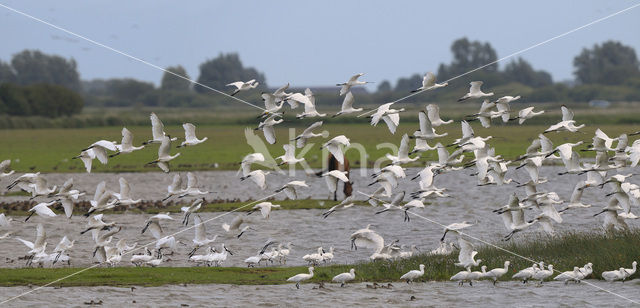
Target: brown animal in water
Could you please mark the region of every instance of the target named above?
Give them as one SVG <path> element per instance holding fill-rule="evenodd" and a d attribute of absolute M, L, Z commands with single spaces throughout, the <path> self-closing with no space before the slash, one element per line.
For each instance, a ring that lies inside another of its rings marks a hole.
<path fill-rule="evenodd" d="M 333 155 L 329 153 L 327 164 L 328 168 L 317 173 L 315 175 L 320 176 L 325 173 L 334 170 L 347 171 L 346 177 L 350 180 L 344 184 L 343 192 L 346 198 L 352 195 L 353 188 L 352 186 L 353 182 L 351 182 L 350 177 L 350 171 L 349 160 L 344 156 L 344 164 L 340 164 L 340 163 Z M 334 193 L 333 201 L 337 201 L 337 189 Z"/>

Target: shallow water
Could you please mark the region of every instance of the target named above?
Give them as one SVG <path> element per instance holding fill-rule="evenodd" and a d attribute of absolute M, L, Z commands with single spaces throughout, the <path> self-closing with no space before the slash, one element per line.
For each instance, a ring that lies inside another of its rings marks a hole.
<path fill-rule="evenodd" d="M 376 215 L 376 208 L 356 206 L 333 214 L 326 219 L 321 217 L 322 209 L 272 211 L 270 219 L 263 219 L 258 213 L 248 216 L 244 213 L 198 213 L 205 220 L 213 218 L 206 226 L 209 237 L 219 234 L 215 246 L 224 242 L 234 255 L 229 257 L 223 266 L 244 266 L 243 259 L 256 254 L 268 238 L 295 244 L 286 265 L 304 265 L 303 255 L 315 252 L 318 246 L 336 248 L 334 263 L 350 263 L 367 259 L 371 251 L 364 249 L 350 250 L 349 234 L 369 224 L 388 241 L 396 240 L 405 245 L 416 245 L 424 252 L 437 247 L 443 227 L 413 215 L 410 222 L 404 222 L 402 212 L 394 211 Z M 506 203 L 511 192 L 515 189 L 520 195 L 524 195 L 523 188 L 516 188 L 512 185 L 477 187 L 475 183 L 475 177 L 467 176 L 471 171 L 461 171 L 437 176 L 436 186 L 448 188 L 452 198 L 435 199 L 426 209 L 414 211 L 429 219 L 444 224 L 466 220 L 478 223 L 465 231 L 470 234 L 489 242 L 498 242 L 507 232 L 500 217 L 490 211 Z M 75 216 L 68 220 L 62 215 L 49 219 L 33 216 L 26 224 L 14 223 L 16 230 L 15 236 L 32 241 L 35 237 L 35 225 L 42 221 L 48 236 L 48 251 L 52 250 L 64 234 L 77 241 L 70 253 L 72 266 L 86 266 L 94 263 L 91 257 L 94 246 L 90 233 L 80 235 L 87 221 L 83 216 Z M 582 202 L 594 204 L 592 208 L 570 211 L 565 214 L 563 224 L 554 224 L 557 231 L 586 231 L 601 230 L 602 217 L 592 217 L 605 203 L 604 193 L 609 189 L 592 188 L 585 191 Z M 140 245 L 154 241 L 151 233 L 140 234 L 146 219 L 152 215 L 140 214 L 107 214 L 104 221 L 116 221 L 123 230 L 115 236 L 112 244 L 123 237 L 130 244 L 136 242 Z M 0 267 L 24 267 L 24 261 L 16 259 L 28 251 L 27 247 L 12 239 L 2 239 L 0 243 Z M 176 238 L 181 242 L 173 255 L 168 256 L 164 266 L 193 266 L 187 261 L 194 232 L 192 228 L 177 234 Z M 564 199 L 568 199 L 579 177 L 569 175 L 552 182 L 539 185 L 539 190 L 554 190 Z M 147 193 L 151 195 L 149 182 L 136 177 L 167 179 L 168 175 L 157 173 L 135 173 L 123 175 L 130 178 L 134 195 Z M 239 231 L 224 232 L 220 225 L 224 222 L 229 222 L 239 215 L 257 231 L 248 230 L 240 239 L 235 238 Z M 324 180 L 307 178 L 313 188 L 302 192 L 303 197 L 327 197 Z M 220 185 L 221 178 L 230 176 L 230 172 L 203 172 L 199 175 L 203 184 Z M 263 197 L 266 193 L 242 187 L 224 190 L 232 198 L 240 195 L 239 189 L 246 197 L 255 198 Z M 162 223 L 166 235 L 184 230 L 181 215 L 174 214 L 175 221 Z M 76 180 L 77 186 L 94 186 L 88 179 L 105 178 L 117 182 L 118 174 L 99 174 Z M 355 191 L 361 190 L 370 192 L 375 188 L 366 186 L 368 179 L 354 175 Z M 535 226 L 514 236 L 515 241 L 539 232 L 539 226 Z M 405 180 L 398 187 L 409 192 L 417 189 L 416 184 Z M 553 167 L 544 167 L 541 174 L 551 178 L 560 169 Z M 47 178 L 64 180 L 68 175 L 51 174 Z M 130 266 L 129 256 L 124 256 L 120 266 Z M 512 176 L 517 180 L 526 179 L 526 174 L 519 173 Z M 531 210 L 525 215 L 530 218 L 537 214 L 537 210 Z M 637 227 L 640 221 L 626 220 L 631 226 Z M 407 170 L 408 178 L 412 177 L 418 170 Z"/>
<path fill-rule="evenodd" d="M 629 306 L 629 302 L 583 283 L 565 286 L 560 283 L 545 283 L 544 287 L 524 286 L 517 282 L 505 282 L 494 288 L 489 282 L 480 282 L 471 287 L 460 287 L 448 281 L 411 284 L 396 283 L 393 289 L 367 289 L 364 284 L 352 284 L 345 288 L 329 285 L 327 289 L 315 290 L 308 283 L 298 290 L 292 285 L 260 286 L 208 285 L 138 287 L 133 292 L 128 288 L 102 287 L 44 288 L 11 302 L 8 306 L 86 306 L 85 302 L 103 300 L 103 306 L 131 305 L 159 307 L 186 304 L 193 306 L 308 306 L 365 305 L 369 307 L 401 306 L 405 307 L 486 305 L 520 307 L 563 306 Z M 437 246 L 442 230 L 441 226 L 414 216 L 410 222 L 404 222 L 401 211 L 374 215 L 375 209 L 368 207 L 353 207 L 333 214 L 327 219 L 322 218 L 320 209 L 306 210 L 274 211 L 266 221 L 258 213 L 248 216 L 244 213 L 199 213 L 203 219 L 218 217 L 206 224 L 209 236 L 219 235 L 216 246 L 223 242 L 235 253 L 222 266 L 244 266 L 243 260 L 255 254 L 268 238 L 295 243 L 287 265 L 303 265 L 302 255 L 314 252 L 318 246 L 336 247 L 334 263 L 350 263 L 367 259 L 371 251 L 364 249 L 350 250 L 349 236 L 352 232 L 369 224 L 388 241 L 399 239 L 400 244 L 417 245 L 425 252 Z M 484 240 L 496 242 L 507 233 L 500 217 L 490 211 L 506 203 L 511 192 L 515 190 L 522 196 L 525 191 L 512 185 L 480 187 L 475 186 L 475 177 L 468 176 L 471 170 L 440 175 L 436 179 L 436 186 L 446 188 L 453 198 L 437 199 L 425 209 L 415 211 L 432 220 L 445 224 L 464 220 L 478 223 L 467 232 Z M 34 216 L 27 224 L 15 223 L 17 237 L 34 240 L 36 223 L 42 222 L 47 232 L 50 252 L 64 234 L 78 241 L 70 253 L 73 266 L 85 266 L 93 264 L 91 257 L 93 243 L 89 234 L 79 235 L 87 220 L 75 215 L 70 221 L 62 216 L 46 219 Z M 137 198 L 156 200 L 162 197 L 173 176 L 159 173 L 130 173 L 126 174 L 46 174 L 50 184 L 62 184 L 70 175 L 75 178 L 76 188 L 92 192 L 99 181 L 105 179 L 109 188 L 117 190 L 117 178 L 123 176 L 131 182 L 133 195 Z M 261 191 L 246 183 L 239 183 L 234 172 L 197 172 L 203 189 L 225 192 L 211 195 L 206 198 L 239 199 L 256 199 L 264 197 L 291 178 L 276 175 L 270 178 L 269 190 Z M 593 208 L 576 210 L 565 214 L 563 224 L 555 224 L 556 230 L 587 231 L 600 230 L 601 218 L 592 217 L 605 203 L 604 190 L 593 188 L 585 191 L 582 202 L 594 204 Z M 116 220 L 123 228 L 113 241 L 123 238 L 141 245 L 153 241 L 151 234 L 139 234 L 145 220 L 152 215 L 134 214 L 113 214 L 106 217 L 108 221 Z M 579 177 L 571 175 L 560 177 L 554 175 L 561 169 L 555 167 L 544 167 L 540 175 L 555 179 L 550 183 L 539 185 L 539 190 L 554 190 L 564 199 L 568 199 Z M 0 243 L 0 267 L 22 267 L 25 261 L 17 259 L 29 250 L 15 239 L 2 239 Z M 194 231 L 188 230 L 175 236 L 182 242 L 173 255 L 167 256 L 163 266 L 193 266 L 186 261 Z M 639 301 L 639 286 L 635 281 L 613 284 L 590 280 L 589 282 Z M 242 215 L 256 231 L 248 231 L 239 241 L 235 236 L 237 232 L 225 233 L 220 226 L 224 222 L 229 222 L 237 215 Z M 298 179 L 304 179 L 314 188 L 299 192 L 302 198 L 329 198 L 323 179 L 301 175 Z M 370 179 L 354 171 L 355 191 L 371 192 L 376 188 L 367 186 Z M 29 287 L 0 288 L 0 298 L 6 298 L 30 291 Z M 166 234 L 183 230 L 180 215 L 174 215 L 175 221 L 163 224 Z M 528 237 L 540 231 L 535 227 L 515 235 L 514 240 Z M 399 187 L 409 192 L 417 190 L 417 184 L 404 180 Z M 527 181 L 525 172 L 509 173 L 516 180 Z M 1 201 L 27 199 L 23 197 L 1 197 Z M 119 266 L 131 266 L 128 255 Z M 408 178 L 412 177 L 419 169 L 407 170 Z M 530 211 L 526 217 L 534 217 L 536 211 Z M 638 221 L 627 221 L 636 228 Z"/>
<path fill-rule="evenodd" d="M 578 284 L 565 285 L 559 282 L 549 282 L 540 287 L 532 284 L 524 285 L 518 282 L 503 282 L 494 287 L 490 282 L 478 282 L 471 286 L 458 287 L 455 283 L 441 282 L 416 283 L 410 286 L 404 283 L 394 283 L 392 289 L 368 289 L 365 283 L 349 284 L 342 289 L 336 284 L 326 284 L 324 289 L 314 289 L 315 284 L 302 284 L 298 291 L 293 284 L 282 285 L 254 286 L 222 285 L 172 285 L 157 287 L 136 287 L 133 291 L 129 288 L 107 287 L 73 287 L 58 289 L 44 288 L 23 296 L 6 304 L 10 307 L 40 306 L 57 307 L 88 307 L 86 303 L 102 301 L 102 307 L 128 306 L 155 307 L 178 307 L 182 305 L 193 307 L 210 306 L 227 307 L 231 306 L 238 307 L 310 306 L 327 307 L 353 306 L 368 307 L 476 307 L 631 307 L 632 302 L 600 290 L 586 283 L 594 284 L 636 301 L 640 301 L 638 290 L 640 286 L 637 282 L 611 283 L 589 280 Z M 32 290 L 27 287 L 0 288 L 0 298 L 5 299 Z"/>

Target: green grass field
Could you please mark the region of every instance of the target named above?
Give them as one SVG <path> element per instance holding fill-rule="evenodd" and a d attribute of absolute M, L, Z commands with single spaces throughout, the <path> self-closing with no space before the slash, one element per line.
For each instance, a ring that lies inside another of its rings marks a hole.
<path fill-rule="evenodd" d="M 76 129 L 20 129 L 0 131 L 0 139 L 2 143 L 0 150 L 0 159 L 13 159 L 12 167 L 19 172 L 35 171 L 46 172 L 84 172 L 83 162 L 70 158 L 79 154 L 80 150 L 101 139 L 119 141 L 121 127 L 100 127 Z M 201 137 L 207 136 L 209 140 L 195 147 L 176 149 L 172 149 L 172 153 L 180 152 L 181 156 L 171 163 L 172 170 L 235 170 L 244 155 L 255 152 L 253 148 L 247 144 L 244 131 L 249 125 L 236 125 L 221 125 L 199 126 L 196 133 Z M 371 168 L 376 160 L 391 152 L 390 148 L 399 146 L 401 136 L 405 133 L 411 133 L 418 128 L 416 122 L 402 121 L 395 135 L 391 134 L 383 122 L 374 128 L 365 123 L 327 123 L 322 128 L 330 133 L 331 137 L 343 134 L 349 138 L 354 146 L 346 151 L 352 167 L 366 165 Z M 530 142 L 549 125 L 503 125 L 497 122 L 491 128 L 485 129 L 474 123 L 474 129 L 477 136 L 494 136 L 488 143 L 495 147 L 497 153 L 508 159 L 523 154 Z M 144 166 L 147 162 L 152 161 L 157 154 L 158 145 L 154 144 L 131 154 L 121 155 L 110 159 L 108 165 L 103 165 L 94 159 L 93 172 L 125 172 L 160 171 L 156 166 Z M 610 136 L 637 131 L 640 127 L 632 124 L 606 124 L 602 125 L 589 125 L 581 131 L 585 133 L 555 133 L 547 135 L 556 145 L 566 142 L 573 142 L 583 140 L 590 143 L 594 130 L 599 127 Z M 282 123 L 276 130 L 278 141 L 276 145 L 269 145 L 264 142 L 274 158 L 283 154 L 282 144 L 303 130 L 310 121 L 305 121 L 292 127 L 290 123 Z M 310 166 L 316 168 L 321 166 L 323 154 L 318 147 L 328 139 L 316 138 L 310 142 L 316 143 L 303 155 Z M 436 140 L 446 144 L 461 136 L 460 125 L 455 123 L 437 129 L 438 133 L 448 132 L 448 136 Z M 150 127 L 129 127 L 135 136 L 134 143 L 139 144 L 150 137 Z M 422 166 L 425 161 L 437 158 L 434 150 L 423 154 L 422 158 L 413 165 Z M 178 126 L 166 126 L 165 131 L 174 136 L 183 136 L 182 128 Z M 256 136 L 263 140 L 262 132 L 257 131 Z M 582 154 L 585 158 L 591 154 Z"/>
<path fill-rule="evenodd" d="M 544 261 L 548 264 L 553 264 L 555 269 L 559 271 L 572 270 L 574 266 L 582 266 L 589 262 L 593 263 L 594 274 L 591 278 L 599 279 L 602 271 L 616 269 L 622 266 L 628 269 L 633 261 L 640 259 L 640 231 L 636 230 L 628 233 L 614 234 L 566 234 L 553 238 L 536 238 L 526 242 L 497 243 L 500 247 L 536 261 Z M 173 268 L 169 267 L 145 268 L 94 268 L 55 283 L 54 286 L 130 286 L 134 285 L 153 286 L 169 284 L 204 284 L 215 283 L 257 285 L 286 283 L 286 278 L 307 271 L 306 267 L 292 267 L 243 268 L 231 267 L 209 268 L 205 267 Z M 446 256 L 431 256 L 422 254 L 408 259 L 390 262 L 377 261 L 350 265 L 333 265 L 317 267 L 314 278 L 310 282 L 329 282 L 333 276 L 353 268 L 356 270 L 356 282 L 390 282 L 398 281 L 400 276 L 409 270 L 417 269 L 419 264 L 426 264 L 425 275 L 418 281 L 446 281 L 461 269 L 453 265 L 457 260 L 457 254 Z M 0 269 L 0 286 L 35 285 L 42 285 L 78 271 L 81 268 L 21 268 L 19 269 Z M 501 279 L 508 280 L 517 270 L 530 266 L 531 262 L 499 249 L 486 245 L 476 248 L 479 252 L 477 258 L 482 259 L 481 265 L 487 265 L 489 269 L 503 266 L 505 260 L 511 261 L 510 272 Z M 362 254 L 370 253 L 363 250 Z M 637 278 L 637 274 L 630 278 Z"/>

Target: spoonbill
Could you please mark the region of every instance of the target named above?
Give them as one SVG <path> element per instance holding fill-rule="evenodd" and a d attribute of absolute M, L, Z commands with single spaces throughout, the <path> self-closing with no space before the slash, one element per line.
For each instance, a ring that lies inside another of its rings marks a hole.
<path fill-rule="evenodd" d="M 489 278 L 493 280 L 493 285 L 496 285 L 498 279 L 508 272 L 508 269 L 510 265 L 510 261 L 505 261 L 504 263 L 504 267 L 502 268 L 496 268 L 489 271 L 484 274 L 484 278 Z"/>
<path fill-rule="evenodd" d="M 300 285 L 300 282 L 309 280 L 310 279 L 314 276 L 314 267 L 310 267 L 308 268 L 309 274 L 304 273 L 298 274 L 287 279 L 288 282 L 296 282 L 296 288 L 298 289 L 300 288 L 299 283 Z"/>
<path fill-rule="evenodd" d="M 262 214 L 263 218 L 268 219 L 270 215 L 272 208 L 279 208 L 282 206 L 275 204 L 270 203 L 272 202 L 261 202 L 259 203 L 254 205 L 251 211 L 250 211 L 246 214 L 249 215 L 256 211 L 256 210 L 260 210 L 261 214 Z"/>
<path fill-rule="evenodd" d="M 194 125 L 190 123 L 183 123 L 183 128 L 185 132 L 185 141 L 182 142 L 178 147 L 194 146 L 201 143 L 205 142 L 208 138 L 209 137 L 205 137 L 199 140 L 196 136 L 195 129 L 196 129 L 195 125 Z"/>
<path fill-rule="evenodd" d="M 575 119 L 573 121 L 574 113 L 564 105 L 561 106 L 562 117 L 562 121 L 556 124 L 552 125 L 543 132 L 545 134 L 551 132 L 558 132 L 563 131 L 576 132 L 585 126 L 585 123 L 578 126 L 575 125 Z"/>
<path fill-rule="evenodd" d="M 474 98 L 478 98 L 492 96 L 495 94 L 493 92 L 487 93 L 485 93 L 481 91 L 481 87 L 484 83 L 481 81 L 473 81 L 471 82 L 470 83 L 470 87 L 469 92 L 459 99 L 458 98 L 458 102 L 461 102 L 471 98 L 476 99 Z"/>
<path fill-rule="evenodd" d="M 296 189 L 302 187 L 309 188 L 309 186 L 304 182 L 306 181 L 300 181 L 294 180 L 296 181 L 291 181 L 286 184 L 274 192 L 278 193 L 284 191 L 285 194 L 289 199 L 294 200 L 298 199 L 298 197 Z"/>
<path fill-rule="evenodd" d="M 37 214 L 37 215 L 45 218 L 49 217 L 53 217 L 58 216 L 48 207 L 60 202 L 57 200 L 56 200 L 46 203 L 40 203 L 36 205 L 29 210 L 30 213 L 25 220 L 25 222 L 29 220 L 30 219 L 32 215 Z"/>
<path fill-rule="evenodd" d="M 422 86 L 416 89 L 411 91 L 411 93 L 412 93 L 431 90 L 447 86 L 448 84 L 447 82 L 443 83 L 436 83 L 436 76 L 432 72 L 428 72 L 423 76 L 422 85 Z"/>
<path fill-rule="evenodd" d="M 322 213 L 323 218 L 325 218 L 325 219 L 330 215 L 336 211 L 340 209 L 345 209 L 351 207 L 355 205 L 355 203 L 353 203 L 354 197 L 353 195 L 348 197 L 338 204 L 332 207 L 328 210 Z"/>
<path fill-rule="evenodd" d="M 347 137 L 343 135 L 339 135 L 331 139 L 322 145 L 321 148 L 326 148 L 336 159 L 340 164 L 344 164 L 344 158 L 343 147 L 347 147 L 350 146 L 350 141 Z"/>
<path fill-rule="evenodd" d="M 138 147 L 134 146 L 133 145 L 133 134 L 125 127 L 124 126 L 121 132 L 122 136 L 121 144 L 116 144 L 116 146 L 117 152 L 113 154 L 109 155 L 109 157 L 113 157 L 122 154 L 126 154 L 131 153 L 134 151 L 140 150 L 144 148 L 144 145 Z"/>
<path fill-rule="evenodd" d="M 169 154 L 170 149 L 171 137 L 168 135 L 162 137 L 162 141 L 160 146 L 158 150 L 158 158 L 151 162 L 147 163 L 147 165 L 155 164 L 166 173 L 170 172 L 169 171 L 169 162 L 174 159 L 181 155 L 181 153 L 176 153 L 174 156 Z"/>
<path fill-rule="evenodd" d="M 211 193 L 208 191 L 201 191 L 198 187 L 198 180 L 196 176 L 192 172 L 188 172 L 187 175 L 187 185 L 186 189 L 183 190 L 179 197 L 179 198 L 183 198 L 189 196 L 194 196 L 205 195 Z"/>
<path fill-rule="evenodd" d="M 204 198 L 200 199 L 197 199 L 193 201 L 191 205 L 183 207 L 181 207 L 181 210 L 184 214 L 182 224 L 186 226 L 188 225 L 190 215 L 200 209 L 205 200 Z"/>
<path fill-rule="evenodd" d="M 413 283 L 414 280 L 419 278 L 423 276 L 424 274 L 425 265 L 424 264 L 420 264 L 419 266 L 419 270 L 412 270 L 406 273 L 400 277 L 400 280 L 406 280 L 407 283 Z"/>
<path fill-rule="evenodd" d="M 357 85 L 364 85 L 368 83 L 373 83 L 371 82 L 364 81 L 360 81 L 357 79 L 364 75 L 364 73 L 359 73 L 357 74 L 352 76 L 347 82 L 343 83 L 336 84 L 337 86 L 341 86 L 340 92 L 340 96 L 344 95 L 348 92 L 349 92 L 351 87 Z"/>
<path fill-rule="evenodd" d="M 340 283 L 342 288 L 347 283 L 345 282 L 351 281 L 355 279 L 355 269 L 351 268 L 348 272 L 342 273 L 335 276 L 332 279 L 333 282 Z"/>
<path fill-rule="evenodd" d="M 341 111 L 340 111 L 331 117 L 336 117 L 343 114 L 349 114 L 359 112 L 363 110 L 363 108 L 353 108 L 353 104 L 355 100 L 353 95 L 351 91 L 347 92 L 342 104 L 341 109 Z"/>
<path fill-rule="evenodd" d="M 142 144 L 144 145 L 152 143 L 162 143 L 164 138 L 167 135 L 164 131 L 164 126 L 162 122 L 156 114 L 152 112 L 150 115 L 150 119 L 152 124 L 152 139 L 148 140 Z M 177 139 L 178 138 L 174 137 L 169 140 L 172 141 L 176 141 Z"/>
<path fill-rule="evenodd" d="M 8 159 L 1 162 L 0 163 L 0 178 L 6 177 L 11 175 L 16 172 L 15 171 L 10 169 L 11 160 Z"/>
<path fill-rule="evenodd" d="M 257 87 L 260 84 L 254 79 L 245 82 L 243 81 L 238 81 L 227 84 L 226 86 L 232 86 L 236 88 L 236 89 L 229 95 L 234 96 L 240 92 L 242 91 L 246 91 Z"/>
<path fill-rule="evenodd" d="M 401 140 L 400 147 L 399 145 L 397 156 L 394 156 L 388 153 L 387 152 L 386 156 L 391 162 L 391 163 L 395 165 L 408 163 L 413 162 L 420 158 L 419 156 L 412 158 L 409 157 L 409 136 L 406 134 L 404 134 Z"/>
<path fill-rule="evenodd" d="M 277 165 L 280 166 L 286 164 L 290 165 L 294 165 L 297 163 L 304 161 L 305 159 L 304 157 L 300 158 L 296 158 L 295 153 L 295 148 L 293 145 L 289 144 L 285 144 L 284 143 L 283 148 L 285 150 L 285 154 L 280 156 L 276 157 L 276 160 L 280 159 L 282 161 Z"/>
<path fill-rule="evenodd" d="M 313 133 L 313 130 L 321 126 L 322 126 L 323 122 L 319 121 L 314 123 L 304 130 L 301 134 L 297 136 L 293 139 L 290 141 L 296 141 L 296 145 L 299 149 L 305 146 L 308 139 L 316 137 L 320 137 L 324 135 L 322 134 L 317 134 Z"/>
<path fill-rule="evenodd" d="M 212 238 L 206 238 L 206 229 L 205 225 L 199 215 L 194 216 L 194 232 L 193 245 L 194 247 L 188 255 L 190 258 L 200 247 L 208 245 L 214 242 L 217 238 L 217 234 Z"/>

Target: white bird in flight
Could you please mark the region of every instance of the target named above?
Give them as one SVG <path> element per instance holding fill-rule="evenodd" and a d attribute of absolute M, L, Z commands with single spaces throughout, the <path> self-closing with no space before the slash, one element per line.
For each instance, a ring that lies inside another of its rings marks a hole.
<path fill-rule="evenodd" d="M 233 96 L 240 92 L 241 91 L 246 91 L 257 87 L 260 84 L 254 79 L 245 82 L 241 81 L 239 81 L 233 82 L 226 85 L 227 86 L 232 86 L 236 88 L 230 95 Z"/>
<path fill-rule="evenodd" d="M 482 92 L 481 87 L 484 83 L 481 81 L 474 81 L 470 82 L 470 87 L 469 92 L 459 99 L 458 100 L 459 103 L 468 99 L 482 98 L 483 97 L 493 96 L 494 94 L 493 92 L 487 93 Z"/>
<path fill-rule="evenodd" d="M 416 89 L 411 91 L 411 93 L 419 92 L 422 91 L 426 91 L 435 89 L 447 86 L 448 84 L 447 82 L 443 83 L 436 83 L 436 75 L 431 72 L 427 72 L 424 76 L 422 82 L 422 86 Z"/>
<path fill-rule="evenodd" d="M 353 104 L 355 100 L 353 95 L 351 91 L 349 91 L 346 95 L 344 99 L 341 107 L 341 111 L 340 111 L 331 117 L 336 117 L 343 114 L 349 114 L 362 111 L 364 109 L 362 108 L 353 108 Z"/>
<path fill-rule="evenodd" d="M 142 144 L 144 145 L 152 143 L 162 143 L 164 138 L 167 135 L 164 131 L 164 126 L 162 122 L 156 114 L 152 112 L 150 115 L 150 119 L 152 124 L 152 139 L 148 140 Z M 174 137 L 169 141 L 176 141 L 178 137 Z"/>
<path fill-rule="evenodd" d="M 177 147 L 179 148 L 181 147 L 192 146 L 205 142 L 208 138 L 209 137 L 205 137 L 199 140 L 196 136 L 195 129 L 196 129 L 195 125 L 194 125 L 190 123 L 183 123 L 183 128 L 185 132 L 185 141 L 184 141 Z"/>
<path fill-rule="evenodd" d="M 113 154 L 109 155 L 109 157 L 113 157 L 116 156 L 120 154 L 126 154 L 134 152 L 132 151 L 140 150 L 144 148 L 144 145 L 138 147 L 134 146 L 133 145 L 133 134 L 125 127 L 123 127 L 121 133 L 122 135 L 122 139 L 120 144 L 116 144 L 117 152 Z"/>
<path fill-rule="evenodd" d="M 174 159 L 181 155 L 181 153 L 177 153 L 174 155 L 170 155 L 170 149 L 171 137 L 168 135 L 162 137 L 162 142 L 158 150 L 158 158 L 151 162 L 147 163 L 147 165 L 153 164 L 157 164 L 159 168 L 163 170 L 165 173 L 169 173 L 169 162 Z"/>
<path fill-rule="evenodd" d="M 357 79 L 365 74 L 363 73 L 359 73 L 357 74 L 352 76 L 348 81 L 344 83 L 336 84 L 337 86 L 341 86 L 340 92 L 340 96 L 344 95 L 348 92 L 349 92 L 352 86 L 359 85 L 364 85 L 368 83 L 373 83 L 371 82 L 364 81 L 360 81 Z"/>

